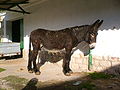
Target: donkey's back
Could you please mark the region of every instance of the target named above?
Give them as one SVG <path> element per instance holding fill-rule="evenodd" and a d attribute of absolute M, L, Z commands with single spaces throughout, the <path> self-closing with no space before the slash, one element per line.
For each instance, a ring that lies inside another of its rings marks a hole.
<path fill-rule="evenodd" d="M 66 45 L 68 43 L 72 43 L 70 44 L 77 42 L 77 40 L 72 30 L 68 28 L 66 28 L 66 29 L 54 31 L 47 30 L 43 29 L 39 29 L 32 31 L 30 36 L 31 38 L 31 42 L 34 43 L 35 42 L 39 44 L 42 44 L 45 48 L 50 49 L 63 49 Z"/>

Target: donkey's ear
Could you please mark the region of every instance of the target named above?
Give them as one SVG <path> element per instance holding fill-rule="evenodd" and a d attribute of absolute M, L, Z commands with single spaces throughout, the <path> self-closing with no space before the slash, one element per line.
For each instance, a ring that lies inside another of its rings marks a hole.
<path fill-rule="evenodd" d="M 98 25 L 98 24 L 100 20 L 99 19 L 97 20 L 92 24 L 91 23 L 90 27 L 93 28 Z"/>
<path fill-rule="evenodd" d="M 93 26 L 94 26 L 99 23 L 100 20 L 99 19 L 95 21 L 92 25 Z"/>
<path fill-rule="evenodd" d="M 99 22 L 97 27 L 99 28 L 103 22 L 103 20 L 102 20 Z"/>

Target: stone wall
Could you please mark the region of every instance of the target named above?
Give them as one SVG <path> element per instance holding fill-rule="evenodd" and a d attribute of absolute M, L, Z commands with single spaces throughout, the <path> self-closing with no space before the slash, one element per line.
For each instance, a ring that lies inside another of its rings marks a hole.
<path fill-rule="evenodd" d="M 120 75 L 120 58 L 116 57 L 102 56 L 92 56 L 92 64 L 91 71 L 94 72 L 94 71 L 99 72 L 105 72 L 109 74 Z M 79 53 L 76 53 L 72 55 L 70 67 L 71 67 L 73 71 L 78 72 L 90 72 L 88 69 L 88 56 L 85 56 Z"/>

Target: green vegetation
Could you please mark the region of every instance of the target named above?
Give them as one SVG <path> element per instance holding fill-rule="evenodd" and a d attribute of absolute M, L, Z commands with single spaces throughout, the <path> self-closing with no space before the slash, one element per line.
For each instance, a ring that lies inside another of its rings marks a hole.
<path fill-rule="evenodd" d="M 88 90 L 94 90 L 95 89 L 95 85 L 90 82 L 85 82 L 87 83 L 82 83 L 81 85 L 81 89 L 84 88 L 86 88 Z"/>
<path fill-rule="evenodd" d="M 8 77 L 4 77 L 3 79 L 12 83 L 13 84 L 18 84 L 16 83 L 22 84 L 26 83 L 28 80 L 24 78 L 21 78 L 17 76 L 6 76 Z"/>
<path fill-rule="evenodd" d="M 63 84 L 58 85 L 52 82 L 40 82 L 39 80 L 39 82 L 36 80 L 37 81 L 33 80 L 28 81 L 27 79 L 18 77 L 19 76 L 8 76 L 4 78 L 2 79 L 7 81 L 5 82 L 8 82 L 7 86 L 8 85 L 12 88 L 16 90 L 22 90 L 23 88 L 27 90 L 31 90 L 29 89 L 34 90 L 36 88 L 37 89 L 38 88 L 42 90 L 52 90 L 53 87 L 60 87 L 56 90 L 64 90 L 62 89 L 67 90 L 82 90 L 84 88 L 88 90 L 95 90 L 96 88 L 96 87 L 90 80 L 83 82 L 78 85 L 74 85 L 72 84 L 76 81 L 72 82 L 74 81 L 70 82 L 67 82 Z"/>
<path fill-rule="evenodd" d="M 3 80 L 6 80 L 8 83 L 8 85 L 16 90 L 22 90 L 20 89 L 24 88 L 28 81 L 27 79 L 18 77 L 19 76 L 6 76 L 8 77 L 4 77 Z"/>
<path fill-rule="evenodd" d="M 6 89 L 0 88 L 0 90 L 8 90 Z"/>
<path fill-rule="evenodd" d="M 103 73 L 93 72 L 95 73 L 89 73 L 90 78 L 93 79 L 109 79 L 115 76 Z"/>
<path fill-rule="evenodd" d="M 0 72 L 5 71 L 7 69 L 0 68 Z"/>
<path fill-rule="evenodd" d="M 0 90 L 10 90 L 12 89 L 17 90 L 54 90 L 52 89 L 57 90 L 95 90 L 99 89 L 97 90 L 102 90 L 102 88 L 104 89 L 105 87 L 105 90 L 107 86 L 109 90 L 109 87 L 108 86 L 116 80 L 115 82 L 118 84 L 116 84 L 117 88 L 119 88 L 119 78 L 118 80 L 116 79 L 111 79 L 115 76 L 111 75 L 110 75 L 103 73 L 93 72 L 95 73 L 86 73 L 87 76 L 76 80 L 61 82 L 52 80 L 43 82 L 39 81 L 37 78 L 33 78 L 30 80 L 24 79 L 26 78 L 21 78 L 17 76 L 8 76 L 1 79 L 2 80 L 5 82 L 6 86 L 9 86 L 7 87 L 11 89 L 7 89 L 6 88 L 4 89 L 1 87 L 0 86 Z M 117 90 L 118 90 L 118 89 L 114 89 Z M 76 84 L 77 83 L 79 84 Z"/>
<path fill-rule="evenodd" d="M 67 85 L 65 86 L 65 90 L 82 90 L 84 88 L 86 90 L 95 90 L 96 88 L 96 86 L 89 81 L 85 82 L 84 82 L 78 85 L 73 86 L 75 85 Z"/>

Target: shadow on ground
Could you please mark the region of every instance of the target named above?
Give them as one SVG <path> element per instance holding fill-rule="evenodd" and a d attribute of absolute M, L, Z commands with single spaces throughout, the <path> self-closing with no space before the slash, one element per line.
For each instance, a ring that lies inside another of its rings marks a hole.
<path fill-rule="evenodd" d="M 13 55 L 11 56 L 6 56 L 0 57 L 0 60 L 5 59 L 6 60 L 15 59 L 22 58 L 22 55 Z"/>
<path fill-rule="evenodd" d="M 84 77 L 80 77 L 76 79 L 68 81 L 51 81 L 41 82 L 37 80 L 39 79 L 35 78 L 32 78 L 26 85 L 22 90 L 120 90 L 120 65 L 115 65 L 117 66 L 111 67 L 101 72 L 88 73 L 84 73 L 85 75 Z M 76 74 L 78 75 L 82 74 L 80 73 Z"/>
<path fill-rule="evenodd" d="M 38 83 L 38 79 L 36 78 L 32 78 L 22 90 L 37 90 L 38 89 L 36 85 Z"/>

